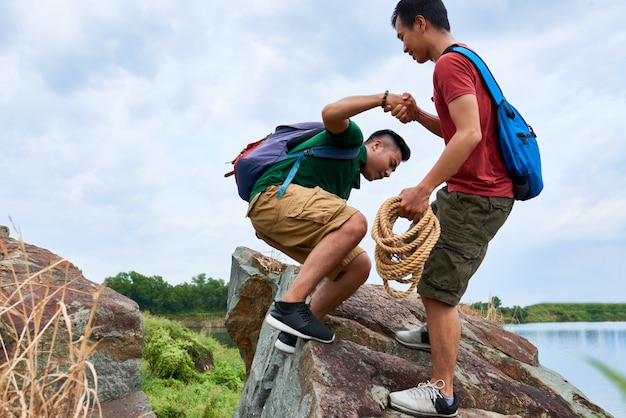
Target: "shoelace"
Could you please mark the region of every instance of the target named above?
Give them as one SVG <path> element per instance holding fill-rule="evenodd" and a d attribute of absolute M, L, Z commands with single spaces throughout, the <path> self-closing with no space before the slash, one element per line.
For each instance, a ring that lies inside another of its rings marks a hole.
<path fill-rule="evenodd" d="M 417 387 L 411 388 L 409 394 L 415 399 L 421 398 L 434 400 L 439 397 L 444 397 L 439 390 L 445 388 L 445 382 L 442 380 L 438 380 L 432 384 L 430 381 L 419 383 Z"/>
<path fill-rule="evenodd" d="M 309 305 L 308 304 L 304 304 L 297 307 L 297 311 L 302 319 L 303 319 L 306 325 L 310 324 L 313 318 L 314 317 Z"/>

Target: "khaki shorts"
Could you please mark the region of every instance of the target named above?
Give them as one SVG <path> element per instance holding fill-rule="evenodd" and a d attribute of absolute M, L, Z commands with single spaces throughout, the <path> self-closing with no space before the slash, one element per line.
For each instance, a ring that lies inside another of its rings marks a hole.
<path fill-rule="evenodd" d="M 488 244 L 507 219 L 512 209 L 514 200 L 509 198 L 477 196 L 458 192 L 449 192 L 446 186 L 437 192 L 436 199 L 431 206 L 440 223 L 441 235 L 425 264 L 423 274 L 417 286 L 417 292 L 421 295 L 455 306 L 459 303 L 467 288 L 470 279 L 477 270 L 486 255 Z"/>
<path fill-rule="evenodd" d="M 280 199 L 275 196 L 279 186 L 271 186 L 253 198 L 249 205 L 247 215 L 250 219 L 258 237 L 268 244 L 303 264 L 310 253 L 325 236 L 341 227 L 357 210 L 347 205 L 346 200 L 326 191 L 319 187 L 311 188 L 304 187 L 294 184 L 290 184 Z M 345 267 L 364 250 L 357 245 L 327 277 L 333 281 Z"/>

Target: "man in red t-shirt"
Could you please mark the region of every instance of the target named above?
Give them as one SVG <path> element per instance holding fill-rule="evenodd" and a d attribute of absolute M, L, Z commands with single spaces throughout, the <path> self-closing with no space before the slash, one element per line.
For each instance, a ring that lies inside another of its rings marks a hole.
<path fill-rule="evenodd" d="M 451 34 L 445 6 L 440 0 L 400 0 L 392 16 L 392 23 L 406 53 L 419 63 L 435 62 L 433 75 L 435 115 L 429 114 L 419 107 L 411 95 L 404 94 L 405 104 L 386 108 L 402 122 L 417 122 L 436 135 L 444 139 L 445 149 L 432 168 L 416 186 L 402 190 L 399 216 L 418 222 L 427 209 L 432 192 L 445 182 L 445 186 L 437 191 L 436 198 L 431 205 L 441 225 L 441 236 L 425 265 L 424 271 L 417 288 L 426 309 L 427 325 L 418 330 L 401 330 L 396 333 L 397 340 L 408 347 L 431 349 L 432 371 L 430 380 L 413 388 L 389 394 L 392 407 L 417 416 L 453 417 L 457 415 L 459 401 L 453 389 L 453 380 L 461 333 L 459 315 L 456 307 L 467 288 L 468 283 L 485 256 L 489 242 L 506 220 L 513 207 L 513 184 L 507 173 L 497 142 L 496 113 L 490 95 L 473 65 L 469 60 L 457 53 L 444 54 L 445 49 L 457 42 Z"/>

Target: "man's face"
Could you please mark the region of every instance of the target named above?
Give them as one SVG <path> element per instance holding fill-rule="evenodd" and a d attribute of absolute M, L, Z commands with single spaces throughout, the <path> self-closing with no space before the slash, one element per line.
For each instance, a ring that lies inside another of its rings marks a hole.
<path fill-rule="evenodd" d="M 361 170 L 362 175 L 369 181 L 378 180 L 390 176 L 395 170 L 402 160 L 402 155 L 400 150 L 398 149 L 394 151 L 383 147 L 382 141 L 376 140 L 367 147 L 367 159 L 365 164 Z"/>
<path fill-rule="evenodd" d="M 423 33 L 421 29 L 422 24 L 419 20 L 422 16 L 418 16 L 413 26 L 411 27 L 404 26 L 399 17 L 396 21 L 396 30 L 398 39 L 403 42 L 403 51 L 411 56 L 416 61 L 419 63 L 423 63 L 429 60 L 424 48 L 423 41 L 422 43 Z"/>

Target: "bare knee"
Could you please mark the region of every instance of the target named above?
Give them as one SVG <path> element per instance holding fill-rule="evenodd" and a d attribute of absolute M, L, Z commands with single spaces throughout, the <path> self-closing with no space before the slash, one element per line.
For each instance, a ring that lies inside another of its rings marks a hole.
<path fill-rule="evenodd" d="M 366 217 L 360 212 L 356 212 L 355 214 L 351 216 L 349 220 L 345 222 L 342 226 L 343 231 L 356 239 L 358 239 L 357 243 L 363 239 L 367 233 L 368 226 Z"/>
<path fill-rule="evenodd" d="M 351 273 L 353 273 L 353 277 L 358 278 L 357 280 L 362 284 L 366 282 L 369 276 L 371 269 L 371 261 L 367 253 L 363 252 L 356 257 L 346 266 L 346 270 L 350 270 Z"/>
<path fill-rule="evenodd" d="M 369 276 L 371 269 L 371 261 L 368 255 L 364 252 L 359 255 L 356 259 L 358 259 L 360 264 L 359 263 L 359 267 L 361 270 L 362 276 L 363 278 L 362 282 L 365 283 L 369 277 Z"/>

